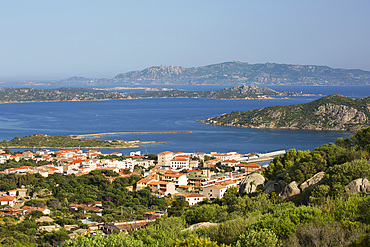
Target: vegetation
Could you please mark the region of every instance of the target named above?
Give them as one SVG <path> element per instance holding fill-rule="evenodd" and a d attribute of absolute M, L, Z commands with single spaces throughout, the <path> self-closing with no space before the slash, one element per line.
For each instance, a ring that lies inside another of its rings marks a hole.
<path fill-rule="evenodd" d="M 303 129 L 326 130 L 341 130 L 348 131 L 358 130 L 362 128 L 370 126 L 370 112 L 368 107 L 370 103 L 370 97 L 366 97 L 361 99 L 353 99 L 339 95 L 330 95 L 308 103 L 296 105 L 284 106 L 276 106 L 252 110 L 247 112 L 237 111 L 207 119 L 202 123 L 211 124 L 243 127 L 258 128 L 280 128 Z"/>
<path fill-rule="evenodd" d="M 78 139 L 73 136 L 68 135 L 58 136 L 50 135 L 34 134 L 33 136 L 29 135 L 22 137 L 15 136 L 11 141 L 4 140 L 0 142 L 0 147 L 15 148 L 69 148 L 126 148 L 131 146 L 132 144 L 116 140 L 109 141 L 105 140 L 87 139 Z M 139 143 L 134 143 L 135 146 Z"/>
<path fill-rule="evenodd" d="M 298 93 L 278 92 L 268 88 L 253 86 L 237 86 L 214 91 L 195 91 L 173 90 L 167 90 L 147 93 L 127 94 L 119 92 L 104 90 L 93 89 L 75 88 L 45 89 L 19 88 L 0 89 L 0 102 L 29 102 L 52 101 L 80 101 L 103 100 L 131 99 L 134 98 L 201 98 L 224 99 L 251 99 L 269 96 L 302 96 L 303 94 Z"/>
<path fill-rule="evenodd" d="M 9 88 L 0 90 L 0 102 L 32 102 L 55 101 L 86 101 L 103 100 L 122 99 L 126 97 L 124 93 L 84 88 L 70 88 L 48 89 L 21 88 Z"/>
<path fill-rule="evenodd" d="M 200 98 L 223 99 L 252 99 L 261 98 L 268 96 L 302 96 L 303 94 L 298 93 L 278 92 L 268 88 L 264 87 L 250 86 L 237 86 L 223 89 L 214 91 L 195 91 L 173 90 L 161 91 L 148 93 L 138 94 L 133 94 L 129 97 L 136 98 Z"/>
<path fill-rule="evenodd" d="M 133 184 L 140 178 L 136 176 L 122 178 L 118 177 L 111 183 L 107 180 L 105 173 L 98 171 L 79 177 L 73 176 L 54 175 L 44 178 L 33 175 L 2 175 L 1 179 L 0 190 L 22 186 L 29 188 L 32 196 L 42 190 L 47 190 L 51 192 L 50 196 L 26 202 L 30 205 L 49 205 L 56 223 L 61 225 L 72 224 L 81 224 L 77 221 L 87 216 L 81 211 L 69 212 L 67 207 L 69 203 L 87 203 L 98 200 L 103 202 L 103 216 L 92 215 L 93 219 L 100 222 L 106 222 L 142 219 L 144 212 L 148 210 L 168 210 L 169 217 L 160 218 L 145 228 L 127 234 L 113 234 L 107 237 L 89 235 L 70 240 L 65 230 L 48 233 L 36 233 L 40 223 L 35 223 L 34 218 L 39 215 L 32 215 L 19 222 L 10 217 L 3 217 L 0 227 L 1 245 L 25 245 L 54 246 L 60 244 L 68 246 L 248 246 L 368 246 L 370 230 L 370 212 L 368 208 L 370 201 L 370 195 L 363 192 L 351 194 L 345 192 L 344 187 L 354 179 L 370 177 L 369 149 L 370 139 L 370 127 L 356 132 L 350 139 L 338 139 L 337 144 L 326 144 L 311 151 L 302 151 L 290 150 L 282 157 L 277 157 L 263 173 L 267 180 L 303 181 L 312 177 L 316 173 L 323 170 L 326 174 L 322 182 L 296 197 L 284 200 L 275 193 L 266 194 L 259 190 L 253 194 L 240 194 L 235 187 L 229 188 L 222 199 L 211 201 L 206 200 L 190 207 L 186 201 L 180 199 L 158 198 L 152 195 L 149 189 L 133 192 L 128 191 L 125 187 Z M 211 221 L 211 225 L 198 227 L 194 224 Z"/>
<path fill-rule="evenodd" d="M 282 157 L 277 157 L 263 173 L 267 180 L 275 180 L 282 179 L 288 182 L 295 180 L 302 181 L 312 177 L 316 172 L 323 171 L 327 174 L 323 182 L 301 196 L 288 200 L 283 200 L 274 193 L 266 194 L 260 190 L 256 193 L 251 195 L 239 194 L 236 188 L 229 188 L 222 199 L 211 202 L 205 201 L 189 207 L 187 203 L 179 199 L 173 200 L 168 212 L 170 217 L 159 220 L 153 225 L 135 232 L 129 235 L 146 246 L 294 246 L 365 246 L 369 243 L 370 221 L 370 214 L 368 208 L 370 201 L 370 196 L 363 193 L 348 195 L 344 190 L 344 186 L 354 179 L 361 177 L 370 177 L 369 153 L 370 135 L 370 128 L 358 131 L 350 139 L 338 139 L 337 145 L 332 143 L 321 146 L 312 151 L 302 151 L 290 150 Z M 212 222 L 216 225 L 197 228 L 186 228 L 192 225 L 202 222 Z"/>

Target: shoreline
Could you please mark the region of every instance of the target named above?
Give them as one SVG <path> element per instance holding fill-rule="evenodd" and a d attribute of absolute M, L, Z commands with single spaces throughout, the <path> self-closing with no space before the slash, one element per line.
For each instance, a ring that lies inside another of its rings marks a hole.
<path fill-rule="evenodd" d="M 188 133 L 193 133 L 190 131 L 182 131 L 180 132 L 112 132 L 100 133 L 86 134 L 72 135 L 68 135 L 72 137 L 72 138 L 74 137 L 85 138 L 83 137 L 93 136 L 110 135 L 125 135 L 148 134 L 171 134 Z"/>
<path fill-rule="evenodd" d="M 300 95 L 278 96 L 271 96 L 256 98 L 251 97 L 243 98 L 212 98 L 204 97 L 206 98 L 198 97 L 131 97 L 130 98 L 129 93 L 126 98 L 106 99 L 102 99 L 80 100 L 49 100 L 41 101 L 43 100 L 27 101 L 0 101 L 0 104 L 22 103 L 37 103 L 58 102 L 95 102 L 102 101 L 121 100 L 125 100 L 146 99 L 197 99 L 205 99 L 224 100 L 257 100 L 274 99 L 278 97 L 304 97 L 315 96 L 319 96 L 321 95 L 309 94 Z"/>
<path fill-rule="evenodd" d="M 88 147 L 82 146 L 74 146 L 64 147 L 56 146 L 58 147 L 48 146 L 43 146 L 39 147 L 31 146 L 33 147 L 27 146 L 9 146 L 3 147 L 1 148 L 16 149 L 31 149 L 35 148 L 40 149 L 77 149 L 75 148 L 82 149 L 126 149 L 135 148 L 139 148 L 143 147 L 139 145 L 143 145 L 156 143 L 163 144 L 167 144 L 167 142 L 149 141 L 144 141 L 142 142 L 134 142 L 136 143 L 132 145 L 122 146 L 109 147 L 99 146 L 92 146 Z"/>

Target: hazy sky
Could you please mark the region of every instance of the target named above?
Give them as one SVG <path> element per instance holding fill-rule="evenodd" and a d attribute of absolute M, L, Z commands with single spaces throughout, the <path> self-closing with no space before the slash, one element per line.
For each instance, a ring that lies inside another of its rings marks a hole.
<path fill-rule="evenodd" d="M 87 77 L 102 77 L 111 78 L 119 73 L 142 69 L 154 65 L 177 65 L 187 67 L 200 66 L 234 60 L 252 63 L 274 62 L 279 63 L 326 65 L 337 68 L 358 68 L 370 71 L 370 0 L 310 0 L 306 1 L 296 0 L 150 0 L 119 0 L 115 1 L 73 0 L 54 1 L 48 0 L 0 0 L 0 81 L 13 80 L 30 80 L 61 79 L 76 75 Z"/>

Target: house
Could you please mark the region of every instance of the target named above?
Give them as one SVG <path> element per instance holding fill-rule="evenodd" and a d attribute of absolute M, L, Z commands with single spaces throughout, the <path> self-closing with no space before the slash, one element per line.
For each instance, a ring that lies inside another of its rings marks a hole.
<path fill-rule="evenodd" d="M 147 187 L 149 182 L 154 180 L 154 179 L 150 177 L 151 178 L 144 178 L 138 181 L 137 180 L 136 186 L 136 190 L 140 190 L 145 188 Z"/>
<path fill-rule="evenodd" d="M 50 210 L 46 208 L 33 207 L 29 206 L 24 206 L 22 209 L 24 215 L 29 214 L 30 214 L 34 211 L 39 211 L 43 213 L 45 215 L 46 215 L 50 214 Z"/>
<path fill-rule="evenodd" d="M 95 150 L 89 150 L 85 152 L 86 156 L 90 159 L 95 158 L 100 155 L 101 155 L 101 151 Z"/>
<path fill-rule="evenodd" d="M 217 184 L 215 185 L 210 185 L 202 187 L 202 191 L 200 191 L 200 195 L 201 194 L 205 196 L 209 199 L 221 199 L 226 191 L 227 189 L 227 187 L 222 185 Z"/>
<path fill-rule="evenodd" d="M 201 187 L 201 183 L 210 179 L 208 178 L 210 177 L 204 176 L 202 172 L 196 173 L 198 172 L 189 172 L 188 174 L 187 172 L 188 184 L 194 187 Z M 208 169 L 207 171 L 209 171 Z"/>
<path fill-rule="evenodd" d="M 144 219 L 147 220 L 152 220 L 158 218 L 160 218 L 168 216 L 168 213 L 166 212 L 156 211 L 152 211 L 150 212 L 146 212 L 144 215 Z"/>
<path fill-rule="evenodd" d="M 122 156 L 122 153 L 118 152 L 114 152 L 112 153 L 108 154 L 112 156 L 114 155 L 117 156 Z"/>
<path fill-rule="evenodd" d="M 22 198 L 26 197 L 27 189 L 17 189 L 18 193 L 18 196 Z"/>
<path fill-rule="evenodd" d="M 172 182 L 177 186 L 183 185 L 187 185 L 188 184 L 188 180 L 186 174 L 175 174 L 169 173 L 171 174 L 165 174 L 162 178 L 163 181 Z"/>
<path fill-rule="evenodd" d="M 237 187 L 237 182 L 234 181 L 230 179 L 231 180 L 226 180 L 219 183 L 218 184 L 226 187 L 227 189 L 231 187 Z"/>
<path fill-rule="evenodd" d="M 204 162 L 203 167 L 208 168 L 212 168 L 210 167 L 214 166 L 219 162 L 221 162 L 221 159 L 219 159 L 215 158 L 217 159 L 212 159 Z"/>
<path fill-rule="evenodd" d="M 159 181 L 150 181 L 148 184 L 150 187 L 152 191 L 158 193 L 159 196 L 164 197 L 162 196 L 172 195 L 178 193 L 175 188 L 175 184 L 171 182 Z"/>
<path fill-rule="evenodd" d="M 199 167 L 199 161 L 197 160 L 190 160 L 189 164 L 190 168 L 195 168 Z"/>
<path fill-rule="evenodd" d="M 182 199 L 188 202 L 190 207 L 191 206 L 192 206 L 199 202 L 200 202 L 207 198 L 205 195 L 203 195 L 196 193 L 189 193 L 191 194 L 187 194 L 180 197 Z"/>
<path fill-rule="evenodd" d="M 178 157 L 174 157 L 170 162 L 170 165 L 171 169 L 176 170 L 190 169 L 190 157 L 188 156 L 176 156 Z"/>
<path fill-rule="evenodd" d="M 154 160 L 146 160 L 142 159 L 139 159 L 135 160 L 135 165 L 137 165 L 146 168 L 144 169 L 148 169 L 150 166 L 154 166 Z"/>
<path fill-rule="evenodd" d="M 173 152 L 167 151 L 163 152 L 162 152 L 157 155 L 158 159 L 158 166 L 169 166 L 171 165 L 171 161 L 173 157 Z"/>
<path fill-rule="evenodd" d="M 246 173 L 251 173 L 255 171 L 260 170 L 262 166 L 257 164 L 239 164 L 235 166 L 235 170 L 238 171 Z"/>
<path fill-rule="evenodd" d="M 235 152 L 231 152 L 227 153 L 211 153 L 211 155 L 217 159 L 219 159 L 223 161 L 228 160 L 240 160 L 240 154 Z"/>
<path fill-rule="evenodd" d="M 196 152 L 198 153 L 194 153 L 192 156 L 192 157 L 196 157 L 199 158 L 200 161 L 204 161 L 204 156 L 207 154 L 202 152 Z"/>
<path fill-rule="evenodd" d="M 6 162 L 10 157 L 12 155 L 8 154 L 4 154 L 6 153 L 0 155 L 0 163 L 2 164 Z"/>
<path fill-rule="evenodd" d="M 10 196 L 16 197 L 17 195 L 17 190 L 16 189 L 14 190 L 10 190 L 6 193 Z"/>
<path fill-rule="evenodd" d="M 13 196 L 11 196 L 7 195 L 9 196 L 4 196 L 0 197 L 0 205 L 10 205 L 8 206 L 13 207 L 16 201 L 16 198 Z"/>
<path fill-rule="evenodd" d="M 7 207 L 3 207 L 5 208 L 0 209 L 0 214 L 5 215 L 14 216 L 21 215 L 22 213 L 22 212 L 19 208 L 15 209 L 17 208 Z"/>
<path fill-rule="evenodd" d="M 230 167 L 234 167 L 239 164 L 240 164 L 240 161 L 236 160 L 223 160 L 225 161 L 221 161 L 221 165 L 224 165 Z"/>
<path fill-rule="evenodd" d="M 130 156 L 141 156 L 141 151 L 132 151 L 134 152 L 130 152 Z"/>
<path fill-rule="evenodd" d="M 94 213 L 100 216 L 102 216 L 102 210 L 101 208 L 93 207 L 82 204 L 75 204 L 73 203 L 69 205 L 69 210 L 72 211 L 78 211 L 78 208 L 82 208 L 84 210 L 84 214 L 85 213 L 89 212 Z"/>
<path fill-rule="evenodd" d="M 108 223 L 105 225 L 99 227 L 99 229 L 103 231 L 106 234 L 111 234 L 114 232 L 124 232 L 127 234 L 131 232 L 145 227 L 148 223 L 153 222 L 156 220 L 154 219 L 152 220 L 148 220 L 134 221 L 128 222 L 112 223 Z"/>

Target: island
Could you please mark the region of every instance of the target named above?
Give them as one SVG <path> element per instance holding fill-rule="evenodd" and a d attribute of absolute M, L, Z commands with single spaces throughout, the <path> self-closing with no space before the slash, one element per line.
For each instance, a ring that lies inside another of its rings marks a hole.
<path fill-rule="evenodd" d="M 79 148 L 83 149 L 92 148 L 116 149 L 131 148 L 138 148 L 140 144 L 157 143 L 154 141 L 148 141 L 142 142 L 137 140 L 135 141 L 108 140 L 85 139 L 83 135 L 52 135 L 36 134 L 32 135 L 28 135 L 21 137 L 16 136 L 11 141 L 4 140 L 0 142 L 0 147 L 3 148 L 68 148 Z"/>
<path fill-rule="evenodd" d="M 285 129 L 325 130 L 344 131 L 353 131 L 370 126 L 370 97 L 358 99 L 354 99 L 339 95 L 330 95 L 308 103 L 296 105 L 284 106 L 276 106 L 259 109 L 255 109 L 247 112 L 241 111 L 236 111 L 218 116 L 201 121 L 206 124 L 256 128 Z"/>
<path fill-rule="evenodd" d="M 139 86 L 144 87 L 148 85 L 226 85 L 238 85 L 275 86 L 285 85 L 316 86 L 339 86 L 370 85 L 370 71 L 366 71 L 358 69 L 352 69 L 332 68 L 327 66 L 271 63 L 260 63 L 254 64 L 246 62 L 236 61 L 229 61 L 227 62 L 196 67 L 185 67 L 173 65 L 167 66 L 162 65 L 148 67 L 144 69 L 122 73 L 112 78 L 87 78 L 76 76 L 60 80 L 41 82 L 16 82 L 20 86 L 45 85 L 49 86 L 58 85 L 80 87 L 92 86 L 97 87 L 102 85 L 117 86 Z"/>
<path fill-rule="evenodd" d="M 243 85 L 212 91 L 191 91 L 168 89 L 158 90 L 154 92 L 126 94 L 122 92 L 110 91 L 106 89 L 90 88 L 69 88 L 47 89 L 21 88 L 0 88 L 0 103 L 11 103 L 34 102 L 69 101 L 88 101 L 111 100 L 121 100 L 145 98 L 199 98 L 222 99 L 268 99 L 272 97 L 299 96 L 309 96 L 306 94 L 291 92 L 278 92 L 269 88 L 264 87 L 250 86 Z"/>
<path fill-rule="evenodd" d="M 234 100 L 257 99 L 272 99 L 273 97 L 302 96 L 311 96 L 310 94 L 306 94 L 291 92 L 278 92 L 266 87 L 262 87 L 242 85 L 243 86 L 238 86 L 230 87 L 223 89 L 212 91 L 194 91 L 174 90 L 160 91 L 148 93 L 136 94 L 130 95 L 131 98 L 200 98 L 217 99 Z"/>

